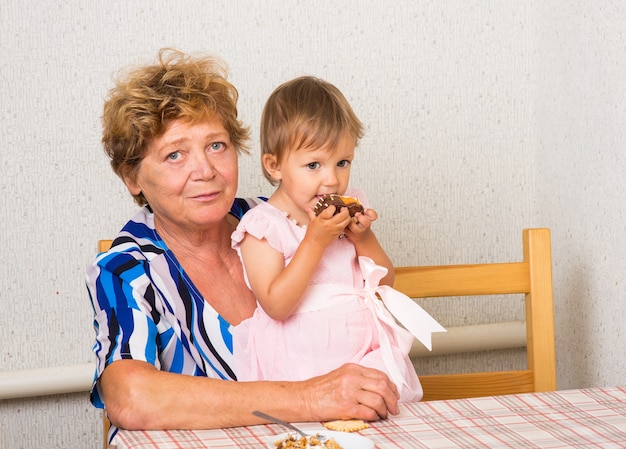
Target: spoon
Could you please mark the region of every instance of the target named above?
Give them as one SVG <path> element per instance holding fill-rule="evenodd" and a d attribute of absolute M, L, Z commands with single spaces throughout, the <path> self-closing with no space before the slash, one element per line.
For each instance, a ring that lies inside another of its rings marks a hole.
<path fill-rule="evenodd" d="M 256 416 L 267 420 L 274 423 L 295 431 L 303 437 L 306 438 L 310 436 L 306 433 L 292 424 L 272 416 L 267 414 L 260 411 L 253 411 L 252 414 Z M 323 441 L 327 438 L 323 435 L 318 435 L 319 441 Z"/>

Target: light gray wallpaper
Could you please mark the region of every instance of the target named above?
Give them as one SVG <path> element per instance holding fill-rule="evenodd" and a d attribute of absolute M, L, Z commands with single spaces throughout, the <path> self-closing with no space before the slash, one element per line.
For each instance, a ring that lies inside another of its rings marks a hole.
<path fill-rule="evenodd" d="M 626 5 L 619 0 L 577 1 L 428 1 L 424 0 L 316 2 L 245 1 L 86 1 L 43 2 L 7 0 L 0 4 L 0 351 L 0 373 L 92 362 L 92 315 L 84 284 L 84 269 L 95 255 L 97 239 L 112 237 L 135 210 L 132 200 L 110 169 L 100 147 L 100 112 L 114 72 L 127 64 L 152 62 L 161 46 L 221 55 L 230 65 L 231 79 L 241 91 L 240 114 L 253 130 L 252 155 L 241 158 L 241 196 L 271 193 L 258 166 L 258 124 L 264 99 L 280 83 L 298 75 L 311 74 L 325 78 L 343 90 L 368 130 L 357 151 L 352 185 L 364 188 L 380 216 L 374 227 L 396 265 L 520 260 L 522 227 L 552 228 L 558 388 L 624 384 L 626 368 L 625 218 L 626 190 L 626 58 Z M 100 448 L 100 413 L 89 405 L 87 392 L 0 401 L 0 449 L 39 448 Z M 432 312 L 448 325 L 520 318 L 520 297 L 501 305 L 493 302 L 475 311 L 432 304 Z M 449 356 L 416 361 L 419 372 L 476 367 L 518 366 L 523 360 L 518 349 L 497 354 Z"/>

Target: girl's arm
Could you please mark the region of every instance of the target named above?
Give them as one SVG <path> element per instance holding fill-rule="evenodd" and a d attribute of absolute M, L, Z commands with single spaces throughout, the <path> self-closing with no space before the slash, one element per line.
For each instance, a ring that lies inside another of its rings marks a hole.
<path fill-rule="evenodd" d="M 251 287 L 259 303 L 265 312 L 272 318 L 276 320 L 283 320 L 289 317 L 298 306 L 303 295 L 328 245 L 341 234 L 350 221 L 349 213 L 345 210 L 333 217 L 334 207 L 330 207 L 317 217 L 309 210 L 309 215 L 311 219 L 304 238 L 297 249 L 289 264 L 285 267 L 284 256 L 269 245 L 265 239 L 260 240 L 248 234 L 244 238 L 240 246 L 242 258 Z"/>
<path fill-rule="evenodd" d="M 346 235 L 354 244 L 358 256 L 365 256 L 371 258 L 378 265 L 384 266 L 388 269 L 388 273 L 380 282 L 380 284 L 392 286 L 394 281 L 395 275 L 394 267 L 392 262 L 380 244 L 371 228 L 371 223 L 377 219 L 377 213 L 372 209 L 367 209 L 362 213 L 357 213 L 354 221 L 350 224 L 346 230 Z"/>

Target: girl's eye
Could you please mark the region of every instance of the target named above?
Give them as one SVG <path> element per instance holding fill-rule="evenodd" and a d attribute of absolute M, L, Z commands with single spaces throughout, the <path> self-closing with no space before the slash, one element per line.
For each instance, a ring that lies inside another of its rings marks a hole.
<path fill-rule="evenodd" d="M 308 164 L 307 163 L 307 168 L 308 168 L 312 170 L 319 168 L 320 165 L 319 162 L 312 162 Z"/>
<path fill-rule="evenodd" d="M 337 163 L 338 168 L 339 167 L 346 167 L 351 163 L 347 160 L 343 160 Z"/>
<path fill-rule="evenodd" d="M 167 157 L 169 159 L 167 160 L 175 161 L 179 159 L 180 157 L 180 152 L 176 151 L 175 152 L 169 153 Z"/>
<path fill-rule="evenodd" d="M 225 143 L 221 142 L 213 142 L 215 143 L 211 143 L 210 146 L 211 151 L 218 151 L 222 150 L 226 147 Z"/>

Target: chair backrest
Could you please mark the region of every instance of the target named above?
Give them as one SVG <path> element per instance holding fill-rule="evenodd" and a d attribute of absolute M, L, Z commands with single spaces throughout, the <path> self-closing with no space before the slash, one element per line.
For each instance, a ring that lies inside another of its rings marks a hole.
<path fill-rule="evenodd" d="M 420 376 L 425 400 L 449 399 L 556 390 L 556 364 L 555 360 L 550 229 L 523 229 L 523 261 L 510 263 L 410 267 L 396 267 L 394 288 L 413 298 L 477 296 L 490 295 L 525 294 L 527 370 L 431 375 Z"/>
<path fill-rule="evenodd" d="M 99 252 L 103 252 L 107 251 L 111 248 L 112 242 L 112 240 L 99 240 L 98 243 L 98 250 Z"/>
<path fill-rule="evenodd" d="M 106 449 L 109 447 L 108 442 L 108 434 L 111 424 L 107 416 L 105 411 L 102 412 L 103 428 L 103 439 L 104 443 L 103 445 L 104 449 Z"/>
<path fill-rule="evenodd" d="M 111 424 L 107 416 L 106 411 L 103 411 L 102 415 L 103 425 L 103 431 L 104 449 L 108 449 L 108 435 L 109 429 Z M 98 252 L 104 252 L 110 249 L 113 240 L 98 240 Z"/>

